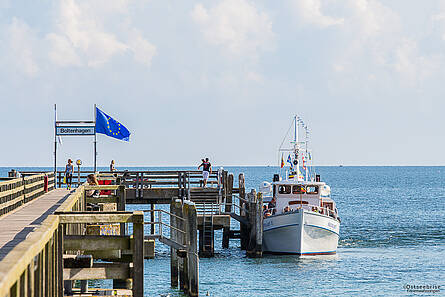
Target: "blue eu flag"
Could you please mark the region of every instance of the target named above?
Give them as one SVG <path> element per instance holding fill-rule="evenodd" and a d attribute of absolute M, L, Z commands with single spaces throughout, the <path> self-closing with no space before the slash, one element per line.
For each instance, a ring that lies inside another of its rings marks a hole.
<path fill-rule="evenodd" d="M 117 121 L 96 107 L 96 133 L 101 133 L 125 141 L 129 141 L 130 133 L 127 128 Z"/>

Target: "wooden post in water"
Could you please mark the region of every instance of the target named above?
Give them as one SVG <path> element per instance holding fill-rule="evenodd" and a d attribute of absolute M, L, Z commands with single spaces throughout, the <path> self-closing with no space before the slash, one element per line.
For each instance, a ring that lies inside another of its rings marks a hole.
<path fill-rule="evenodd" d="M 133 215 L 133 238 L 134 242 L 133 247 L 133 297 L 143 297 L 144 295 L 144 258 L 143 252 L 144 250 L 144 216 L 142 211 L 135 211 Z"/>
<path fill-rule="evenodd" d="M 256 199 L 255 210 L 255 244 L 254 255 L 251 256 L 253 257 L 262 257 L 262 246 L 263 224 L 263 202 L 262 193 L 257 193 Z"/>
<path fill-rule="evenodd" d="M 228 176 L 227 181 L 227 192 L 225 203 L 225 207 L 224 212 L 228 213 L 232 212 L 232 197 L 233 187 L 234 177 L 232 173 L 231 172 Z M 224 227 L 223 232 L 222 248 L 229 248 L 230 230 L 230 224 L 228 227 Z"/>
<path fill-rule="evenodd" d="M 150 221 L 152 224 L 151 223 L 150 228 L 151 234 L 155 234 L 155 223 L 154 225 L 155 219 L 155 204 L 151 203 L 150 206 L 151 213 L 150 214 Z"/>
<path fill-rule="evenodd" d="M 245 188 L 245 181 L 244 174 L 240 172 L 239 177 L 239 198 L 240 216 L 246 219 L 247 221 L 247 217 L 246 204 L 244 200 L 246 199 Z M 248 245 L 249 237 L 248 226 L 242 223 L 240 223 L 241 250 L 246 250 Z"/>
<path fill-rule="evenodd" d="M 120 184 L 117 192 L 118 196 L 117 210 L 120 211 L 125 211 L 126 197 L 126 191 L 125 186 L 124 184 Z M 120 223 L 120 236 L 125 235 L 126 232 L 125 223 Z"/>
<path fill-rule="evenodd" d="M 175 288 L 178 286 L 178 279 L 179 275 L 178 272 L 179 267 L 177 250 L 171 246 L 170 251 L 171 265 L 171 286 Z M 170 225 L 175 228 L 180 229 L 180 220 L 176 217 L 182 217 L 182 205 L 181 200 L 177 199 L 171 202 L 170 207 L 170 212 L 175 216 L 171 216 Z M 170 228 L 171 239 L 176 242 L 180 242 L 179 240 L 180 236 L 178 231 L 172 228 Z"/>
<path fill-rule="evenodd" d="M 184 291 L 188 282 L 186 278 L 186 275 L 185 271 L 187 267 L 187 259 L 186 255 L 181 255 L 181 257 L 178 257 L 179 280 L 179 288 Z M 182 203 L 181 203 L 181 207 L 178 211 L 182 220 L 178 219 L 177 224 L 178 222 L 178 229 L 186 231 L 186 222 L 182 219 L 184 219 L 184 207 Z M 186 244 L 186 238 L 185 233 L 178 232 L 178 242 L 185 246 Z M 182 199 L 178 199 L 181 201 L 182 202 Z"/>
<path fill-rule="evenodd" d="M 197 216 L 195 204 L 192 202 L 186 201 L 184 204 L 184 216 L 187 223 L 186 235 L 188 244 L 187 245 L 187 261 L 188 267 L 187 271 L 188 277 L 188 292 L 189 296 L 199 296 L 199 260 L 198 256 L 197 235 Z"/>
<path fill-rule="evenodd" d="M 246 253 L 248 257 L 256 258 L 262 256 L 262 212 L 262 196 L 260 192 L 257 196 L 256 192 L 253 188 L 248 195 L 248 203 L 249 207 L 248 211 L 249 217 L 249 230 L 250 234 L 249 237 L 249 241 Z"/>
<path fill-rule="evenodd" d="M 183 280 L 180 284 L 182 289 L 184 293 L 188 293 L 189 289 L 189 255 L 188 255 L 190 240 L 190 224 L 189 226 L 190 221 L 188 219 L 188 201 L 184 201 L 182 209 L 183 215 L 183 229 L 185 232 L 183 238 L 183 244 L 186 248 L 186 253 L 183 258 L 182 257 L 183 261 L 182 272 Z"/>

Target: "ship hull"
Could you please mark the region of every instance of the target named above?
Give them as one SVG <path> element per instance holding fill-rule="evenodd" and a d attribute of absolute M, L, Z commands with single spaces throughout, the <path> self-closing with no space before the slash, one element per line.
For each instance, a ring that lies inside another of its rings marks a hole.
<path fill-rule="evenodd" d="M 317 213 L 301 209 L 298 209 L 292 212 L 285 213 L 268 217 L 263 220 L 263 250 L 266 253 L 281 254 L 314 255 L 327 255 L 336 253 L 338 243 L 340 224 L 336 219 Z"/>

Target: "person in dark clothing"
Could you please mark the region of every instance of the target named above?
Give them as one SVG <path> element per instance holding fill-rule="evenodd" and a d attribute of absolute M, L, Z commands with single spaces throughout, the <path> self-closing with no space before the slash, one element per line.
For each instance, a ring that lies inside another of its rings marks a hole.
<path fill-rule="evenodd" d="M 70 190 L 71 190 L 72 179 L 74 168 L 73 164 L 71 159 L 68 159 L 68 164 L 66 165 L 65 174 L 65 181 L 67 185 L 67 189 Z"/>
<path fill-rule="evenodd" d="M 203 177 L 203 186 L 206 187 L 207 181 L 207 180 L 209 176 L 212 172 L 212 167 L 210 161 L 209 163 L 209 158 L 204 159 L 206 160 L 202 159 L 202 164 L 198 166 L 198 170 L 199 169 L 202 167 L 203 167 L 202 171 Z"/>

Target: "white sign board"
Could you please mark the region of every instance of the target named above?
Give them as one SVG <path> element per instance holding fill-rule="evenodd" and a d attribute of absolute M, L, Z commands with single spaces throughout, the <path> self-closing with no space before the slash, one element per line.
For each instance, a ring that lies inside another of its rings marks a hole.
<path fill-rule="evenodd" d="M 95 135 L 95 127 L 93 126 L 57 126 L 56 129 L 56 135 L 59 136 L 64 136 L 83 135 Z"/>

